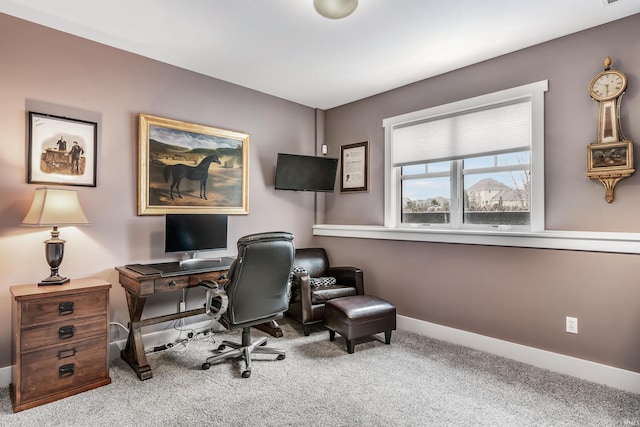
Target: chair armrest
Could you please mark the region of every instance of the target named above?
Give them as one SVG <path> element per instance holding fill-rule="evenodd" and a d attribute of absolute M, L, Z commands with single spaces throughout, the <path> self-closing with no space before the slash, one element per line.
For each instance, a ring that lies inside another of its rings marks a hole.
<path fill-rule="evenodd" d="M 298 283 L 299 289 L 299 297 L 301 308 L 302 323 L 304 323 L 312 321 L 312 312 L 311 295 L 310 276 L 306 273 L 296 273 L 292 283 Z"/>
<path fill-rule="evenodd" d="M 218 289 L 220 286 L 221 285 L 217 282 L 213 280 L 201 280 L 198 285 L 210 289 Z"/>
<path fill-rule="evenodd" d="M 357 267 L 343 266 L 341 267 L 331 267 L 326 270 L 326 275 L 336 278 L 338 283 L 344 285 L 349 285 L 355 287 L 358 295 L 364 295 L 364 284 L 363 271 Z"/>
<path fill-rule="evenodd" d="M 217 282 L 209 280 L 199 282 L 199 285 L 206 288 L 205 314 L 218 321 L 222 315 L 227 311 L 228 305 L 228 297 L 226 292 L 224 289 L 220 288 Z"/>
<path fill-rule="evenodd" d="M 228 284 L 230 280 L 226 277 L 223 275 L 220 280 L 216 281 L 212 280 L 203 280 L 199 282 L 199 286 L 202 286 L 207 288 L 214 289 L 218 288 L 225 289 Z"/>

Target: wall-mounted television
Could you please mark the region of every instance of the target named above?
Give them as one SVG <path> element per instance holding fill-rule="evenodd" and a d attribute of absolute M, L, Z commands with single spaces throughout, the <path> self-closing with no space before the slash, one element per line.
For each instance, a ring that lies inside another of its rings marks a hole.
<path fill-rule="evenodd" d="M 184 253 L 189 254 L 192 258 L 196 258 L 199 251 L 223 250 L 227 250 L 227 215 L 213 214 L 167 214 L 165 217 L 165 253 Z"/>
<path fill-rule="evenodd" d="M 312 156 L 278 153 L 275 178 L 275 189 L 280 190 L 310 191 L 321 192 L 333 192 L 335 183 L 338 166 L 338 158 Z"/>

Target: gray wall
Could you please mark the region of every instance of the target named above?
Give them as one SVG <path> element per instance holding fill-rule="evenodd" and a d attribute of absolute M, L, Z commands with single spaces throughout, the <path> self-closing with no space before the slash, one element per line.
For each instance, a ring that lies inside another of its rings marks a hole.
<path fill-rule="evenodd" d="M 392 300 L 402 315 L 635 371 L 640 373 L 640 261 L 635 255 L 518 248 L 369 240 L 322 237 L 317 240 L 329 250 L 334 264 L 357 264 L 365 270 L 367 292 Z M 327 195 L 325 223 L 382 225 L 384 221 L 383 119 L 389 117 L 541 80 L 549 80 L 549 90 L 545 96 L 545 181 L 546 229 L 640 233 L 640 172 L 622 181 L 616 188 L 613 204 L 605 203 L 603 185 L 586 177 L 586 146 L 595 139 L 598 106 L 588 96 L 588 85 L 593 76 L 603 70 L 603 60 L 608 54 L 613 60 L 612 67 L 626 72 L 630 84 L 622 102 L 622 128 L 628 138 L 640 142 L 640 14 L 631 17 L 474 65 L 325 112 L 325 136 L 330 148 L 329 155 L 339 156 L 340 145 L 368 140 L 370 144 L 371 170 L 369 193 Z M 579 336 L 564 333 L 565 316 L 579 317 Z"/>
<path fill-rule="evenodd" d="M 0 14 L 0 147 L 0 185 L 3 193 L 0 199 L 0 270 L 3 274 L 0 290 L 0 324 L 6 325 L 0 332 L 0 367 L 10 365 L 10 285 L 34 283 L 48 276 L 49 271 L 44 256 L 43 241 L 49 237 L 50 229 L 19 227 L 38 185 L 26 183 L 27 110 L 99 122 L 98 169 L 97 188 L 76 187 L 84 210 L 91 224 L 87 226 L 61 228 L 61 237 L 67 241 L 61 273 L 71 278 L 97 276 L 114 283 L 111 294 L 111 320 L 127 324 L 128 318 L 124 293 L 118 282 L 114 267 L 128 263 L 170 260 L 163 253 L 164 216 L 137 216 L 137 114 L 143 113 L 250 133 L 249 215 L 229 217 L 229 255 L 236 255 L 235 241 L 243 234 L 280 229 L 294 232 L 298 246 L 310 245 L 315 206 L 314 194 L 277 191 L 273 189 L 276 153 L 280 151 L 302 154 L 315 154 L 315 113 L 313 109 L 210 78 Z M 177 310 L 178 294 L 151 297 L 144 313 L 151 314 Z M 187 302 L 188 309 L 201 305 L 202 299 L 197 290 L 190 290 Z M 117 328 L 113 328 L 113 340 L 122 336 Z"/>

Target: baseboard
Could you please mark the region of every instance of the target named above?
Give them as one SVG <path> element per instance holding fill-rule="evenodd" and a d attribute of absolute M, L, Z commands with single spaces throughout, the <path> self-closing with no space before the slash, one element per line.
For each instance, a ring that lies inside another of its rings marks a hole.
<path fill-rule="evenodd" d="M 403 316 L 397 316 L 397 328 L 455 344 L 464 346 L 515 360 L 552 371 L 568 375 L 633 393 L 640 394 L 640 373 L 621 369 L 573 357 L 547 351 L 444 326 Z"/>
<path fill-rule="evenodd" d="M 0 368 L 0 387 L 7 387 L 10 385 L 11 381 L 11 372 L 12 366 L 8 366 L 6 367 Z"/>
<path fill-rule="evenodd" d="M 518 344 L 403 316 L 397 316 L 397 323 L 398 329 L 404 330 L 437 339 L 487 352 L 556 372 L 568 375 L 633 393 L 640 394 L 640 373 L 621 369 L 602 364 Z M 144 334 L 145 347 L 149 348 L 175 341 L 179 335 L 179 331 L 172 328 Z M 119 357 L 120 351 L 126 344 L 126 340 L 118 340 L 110 343 L 109 355 L 111 360 Z M 8 387 L 11 381 L 11 365 L 0 369 L 0 387 Z M 203 329 L 211 325 L 209 320 L 189 325 L 189 328 L 196 330 Z"/>

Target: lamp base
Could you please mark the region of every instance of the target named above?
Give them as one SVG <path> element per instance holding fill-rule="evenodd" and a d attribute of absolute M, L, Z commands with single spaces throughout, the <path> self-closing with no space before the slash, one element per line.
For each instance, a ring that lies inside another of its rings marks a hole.
<path fill-rule="evenodd" d="M 58 226 L 54 226 L 51 235 L 51 239 L 45 241 L 45 253 L 47 262 L 50 268 L 50 276 L 41 281 L 37 286 L 61 285 L 70 281 L 70 279 L 59 275 L 59 267 L 63 259 L 64 247 L 65 241 L 59 238 Z"/>
<path fill-rule="evenodd" d="M 58 275 L 52 275 L 38 283 L 38 286 L 62 285 L 70 281 L 70 279 L 65 277 L 62 277 Z"/>

